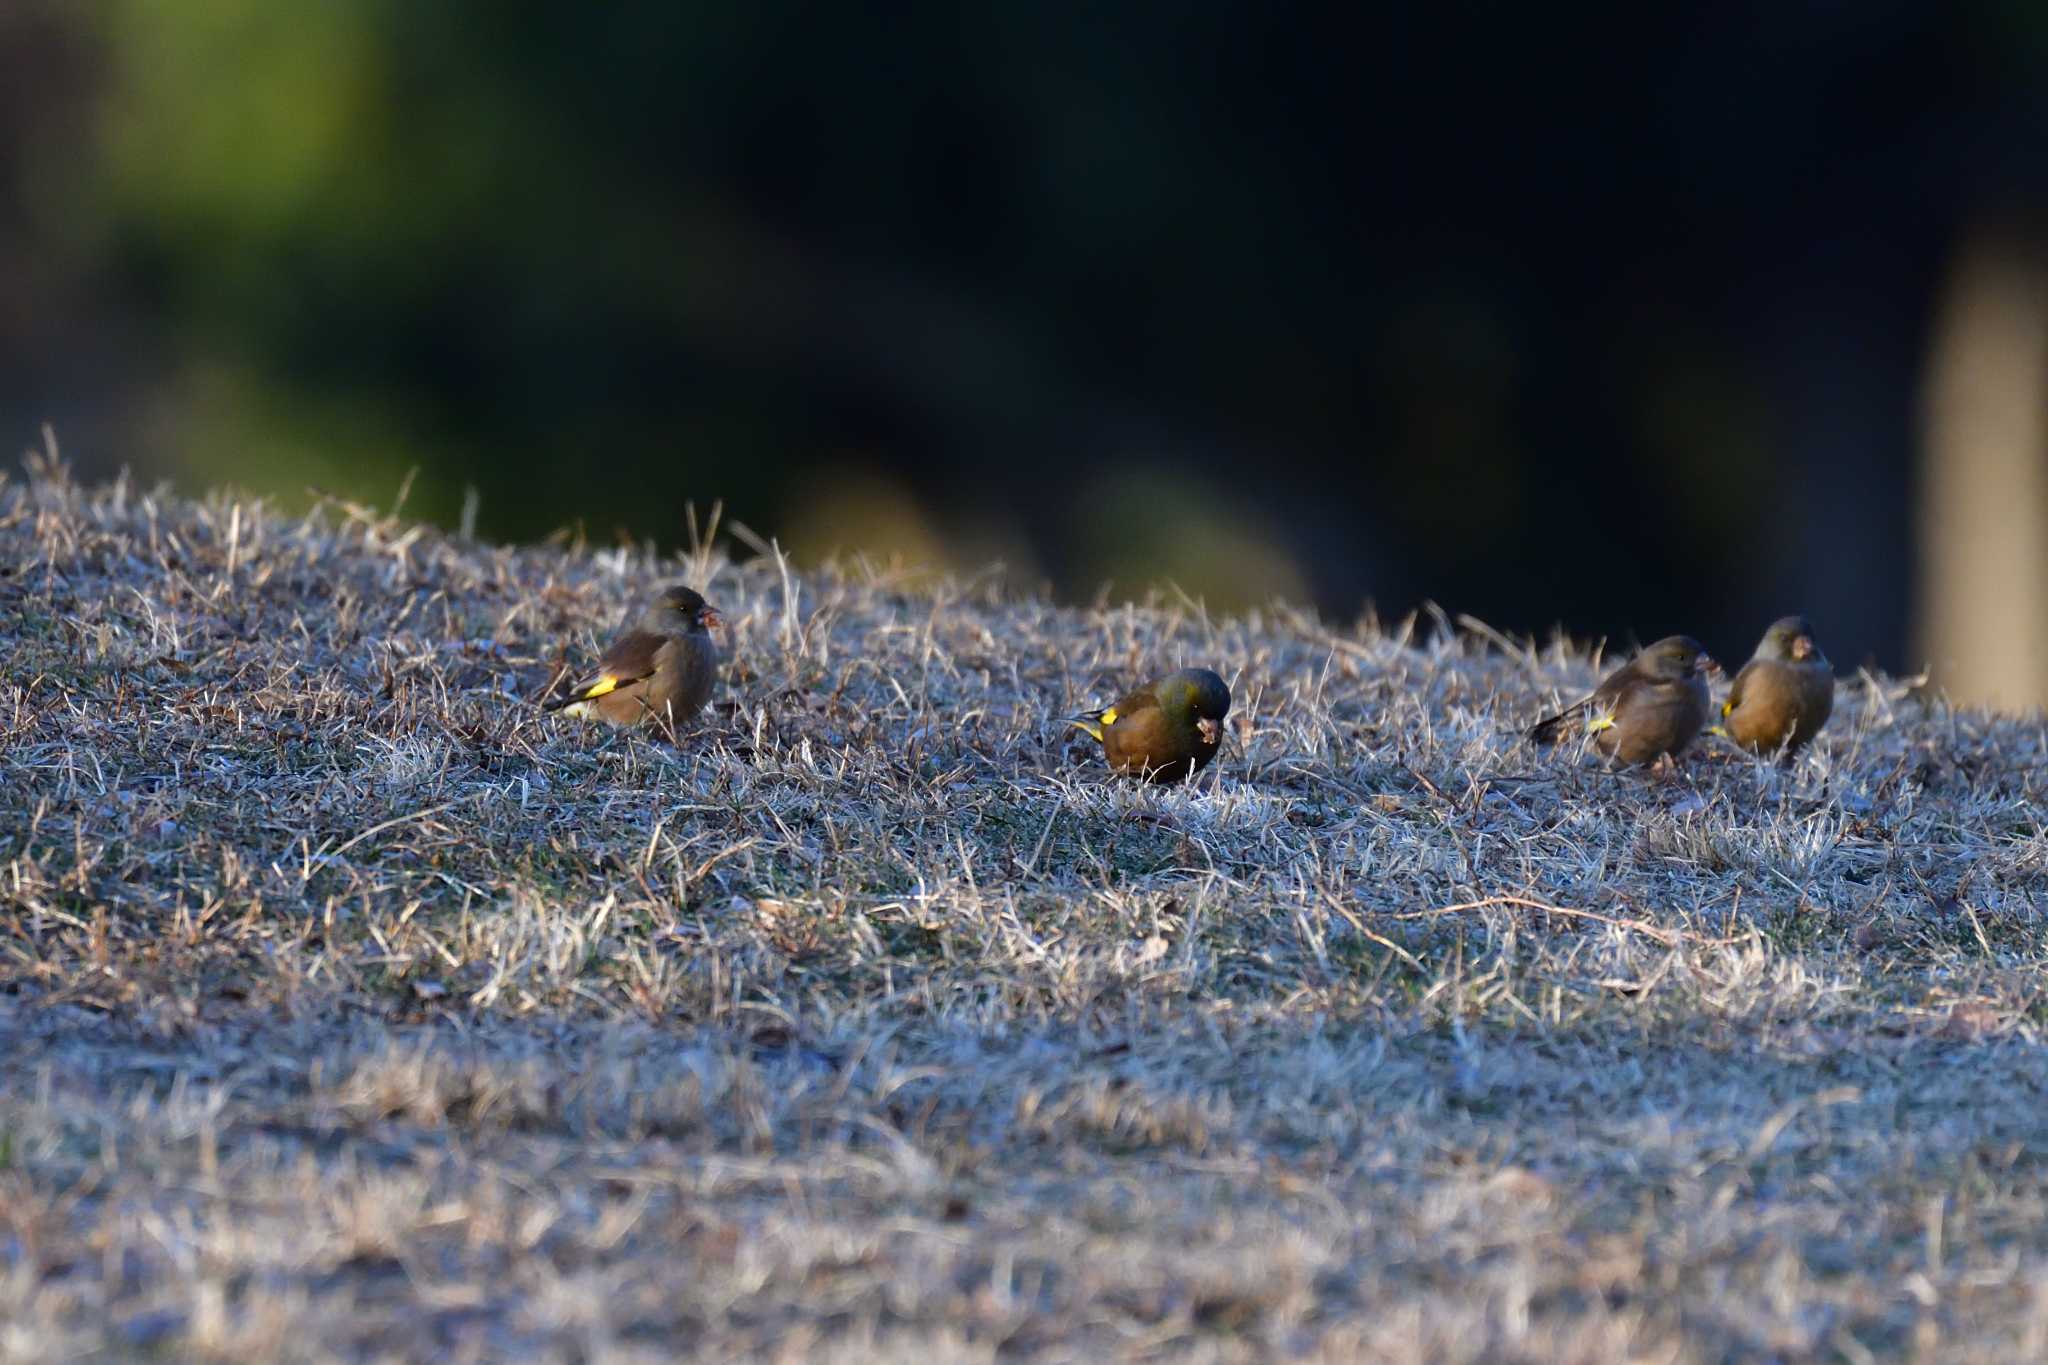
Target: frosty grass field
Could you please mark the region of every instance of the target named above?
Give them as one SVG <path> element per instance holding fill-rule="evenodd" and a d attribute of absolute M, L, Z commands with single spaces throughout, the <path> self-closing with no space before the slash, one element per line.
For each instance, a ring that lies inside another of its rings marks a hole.
<path fill-rule="evenodd" d="M 1284 604 L 1223 620 L 1166 591 L 1137 606 L 1062 608 L 1024 592 L 849 563 L 803 567 L 726 540 L 662 563 L 643 551 L 487 547 L 334 499 L 299 518 L 242 498 L 83 486 L 37 461 L 0 486 L 0 1356 L 717 1358 L 1526 1360 L 2037 1359 L 2048 1353 L 2048 1139 L 2042 721 L 1953 708 L 1908 680 L 1846 674 L 1830 730 L 1789 770 L 1702 745 L 1667 782 L 1528 748 L 1518 730 L 1598 675 L 1585 652 L 1505 639 L 1475 623 L 1331 624 Z M 699 585 L 727 616 L 727 667 L 710 711 L 678 748 L 540 715 L 532 703 L 560 667 L 587 664 L 616 622 L 620 579 Z M 1117 782 L 1058 719 L 1178 662 L 1214 665 L 1236 692 L 1223 755 L 1190 790 Z"/>

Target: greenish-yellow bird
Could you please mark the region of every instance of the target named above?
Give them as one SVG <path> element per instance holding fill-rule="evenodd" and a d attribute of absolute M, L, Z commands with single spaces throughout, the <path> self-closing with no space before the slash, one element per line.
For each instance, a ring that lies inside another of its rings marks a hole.
<path fill-rule="evenodd" d="M 718 649 L 708 630 L 721 622 L 718 613 L 693 589 L 679 584 L 665 589 L 604 652 L 594 672 L 576 682 L 568 692 L 545 703 L 545 709 L 620 725 L 639 725 L 671 736 L 702 709 L 710 695 L 718 668 Z"/>
<path fill-rule="evenodd" d="M 1112 705 L 1071 719 L 1069 723 L 1101 742 L 1109 765 L 1118 772 L 1162 783 L 1180 781 L 1201 770 L 1215 757 L 1232 700 L 1228 687 L 1217 673 L 1204 668 L 1183 669 L 1152 681 L 1126 694 Z"/>
<path fill-rule="evenodd" d="M 1721 709 L 1721 731 L 1737 744 L 1753 752 L 1798 751 L 1822 729 L 1831 714 L 1835 697 L 1835 675 L 1807 620 L 1797 615 L 1780 618 L 1767 629 L 1753 656 L 1736 675 Z"/>
<path fill-rule="evenodd" d="M 1681 753 L 1700 731 L 1709 714 L 1710 702 L 1706 673 L 1717 667 L 1698 641 L 1680 634 L 1662 639 L 1642 650 L 1635 658 L 1606 677 L 1592 694 L 1531 728 L 1529 738 L 1545 745 L 1565 737 L 1574 719 L 1583 717 L 1583 731 L 1601 754 L 1624 765 L 1644 764 Z"/>

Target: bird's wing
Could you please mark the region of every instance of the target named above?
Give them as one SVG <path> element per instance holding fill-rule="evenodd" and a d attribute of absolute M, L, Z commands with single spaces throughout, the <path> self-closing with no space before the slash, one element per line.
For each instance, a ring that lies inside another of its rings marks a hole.
<path fill-rule="evenodd" d="M 1645 672 L 1638 661 L 1632 661 L 1604 680 L 1588 701 L 1593 717 L 1588 724 L 1589 732 L 1610 728 L 1624 710 L 1633 710 L 1663 695 L 1666 685 Z"/>
<path fill-rule="evenodd" d="M 1116 724 L 1119 720 L 1144 711 L 1160 709 L 1158 699 L 1149 689 L 1139 689 L 1128 693 L 1109 706 L 1086 712 L 1068 719 L 1069 724 L 1082 730 L 1098 741 L 1102 740 L 1104 727 Z"/>
<path fill-rule="evenodd" d="M 1528 731 L 1528 737 L 1540 743 L 1549 743 L 1560 737 L 1566 721 L 1582 713 L 1587 715 L 1586 733 L 1591 733 L 1608 728 L 1613 724 L 1613 717 L 1631 686 L 1642 678 L 1640 670 L 1631 662 L 1607 676 L 1592 693 L 1557 713 L 1540 721 Z"/>
<path fill-rule="evenodd" d="M 1736 674 L 1732 682 L 1730 692 L 1720 708 L 1721 715 L 1724 720 L 1739 707 L 1742 701 L 1746 685 L 1758 668 L 1758 661 L 1753 659 Z"/>
<path fill-rule="evenodd" d="M 1588 699 L 1588 704 L 1598 711 L 1611 712 L 1619 707 L 1625 696 L 1635 685 L 1644 680 L 1642 670 L 1633 661 L 1608 676 Z"/>
<path fill-rule="evenodd" d="M 666 637 L 645 631 L 632 631 L 618 638 L 601 658 L 595 671 L 577 682 L 568 692 L 546 703 L 546 709 L 553 710 L 592 700 L 649 677 L 656 669 L 659 651 L 667 641 Z"/>

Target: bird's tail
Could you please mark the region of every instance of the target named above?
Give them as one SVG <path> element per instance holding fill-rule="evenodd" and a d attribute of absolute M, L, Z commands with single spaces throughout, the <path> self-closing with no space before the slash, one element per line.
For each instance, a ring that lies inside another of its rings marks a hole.
<path fill-rule="evenodd" d="M 1554 743 L 1563 737 L 1570 723 L 1583 712 L 1585 704 L 1581 703 L 1542 720 L 1530 728 L 1526 733 L 1528 738 L 1535 743 L 1546 745 Z"/>
<path fill-rule="evenodd" d="M 558 664 L 554 675 L 550 680 L 539 702 L 541 709 L 545 712 L 553 712 L 573 704 L 580 699 L 581 689 L 573 686 L 563 691 L 557 691 L 571 675 L 565 664 Z"/>

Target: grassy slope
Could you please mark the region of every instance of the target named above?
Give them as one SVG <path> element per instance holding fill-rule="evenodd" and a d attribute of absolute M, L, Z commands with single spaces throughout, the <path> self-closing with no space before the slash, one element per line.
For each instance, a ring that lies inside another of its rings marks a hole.
<path fill-rule="evenodd" d="M 1708 754 L 1664 784 L 1520 747 L 1515 728 L 1595 675 L 1586 658 L 1331 629 L 1290 609 L 1223 623 L 1184 605 L 1082 611 L 850 569 L 787 578 L 775 560 L 664 563 L 726 610 L 732 657 L 711 724 L 675 750 L 539 717 L 529 704 L 564 653 L 583 663 L 615 619 L 620 555 L 481 548 L 346 507 L 302 524 L 242 503 L 76 488 L 45 471 L 0 488 L 0 1356 L 94 1350 L 270 1355 L 723 1353 L 1255 1357 L 1691 1359 L 1940 1350 L 1952 1359 L 2041 1355 L 2048 1324 L 2041 906 L 2048 891 L 2041 724 L 1934 706 L 1881 679 L 1850 680 L 1818 753 L 1791 773 Z M 1154 666 L 1213 662 L 1237 689 L 1229 750 L 1193 793 L 1113 784 L 1050 720 Z"/>

